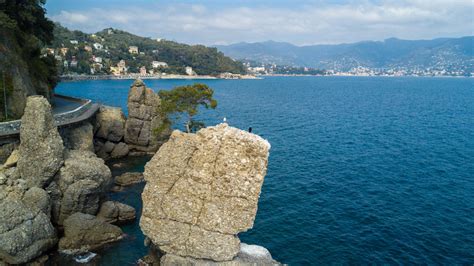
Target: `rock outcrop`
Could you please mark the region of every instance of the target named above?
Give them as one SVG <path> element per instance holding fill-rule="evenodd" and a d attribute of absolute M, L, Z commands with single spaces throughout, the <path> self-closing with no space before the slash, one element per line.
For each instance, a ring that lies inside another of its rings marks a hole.
<path fill-rule="evenodd" d="M 97 215 L 98 218 L 103 220 L 109 223 L 115 224 L 116 223 L 120 224 L 132 221 L 136 218 L 136 212 L 134 208 L 128 205 L 119 202 L 111 201 L 107 201 L 102 204 L 99 212 Z"/>
<path fill-rule="evenodd" d="M 128 116 L 125 127 L 125 142 L 130 145 L 133 150 L 148 152 L 153 152 L 157 150 L 161 140 L 167 136 L 166 131 L 160 136 L 156 136 L 153 131 L 160 126 L 162 121 L 157 112 L 160 102 L 159 96 L 146 86 L 142 81 L 138 79 L 131 86 L 128 97 Z"/>
<path fill-rule="evenodd" d="M 124 136 L 125 122 L 125 117 L 121 109 L 107 106 L 102 106 L 99 112 L 96 117 L 96 136 L 105 140 L 109 140 L 113 142 L 120 142 Z"/>
<path fill-rule="evenodd" d="M 75 213 L 67 218 L 64 222 L 64 237 L 59 242 L 59 250 L 63 252 L 71 254 L 82 253 L 95 250 L 102 247 L 107 244 L 121 239 L 123 234 L 122 230 L 118 227 L 110 224 L 89 214 L 79 213 Z"/>
<path fill-rule="evenodd" d="M 94 152 L 94 148 L 93 139 L 94 139 L 93 126 L 89 122 L 85 122 L 79 126 L 63 130 L 61 135 L 62 135 L 65 147 L 70 150 L 80 150 Z"/>
<path fill-rule="evenodd" d="M 96 117 L 95 128 L 95 140 L 94 144 L 97 155 L 105 160 L 112 158 L 120 158 L 125 157 L 129 152 L 129 146 L 124 141 L 126 119 L 121 109 L 107 106 L 102 106 Z"/>
<path fill-rule="evenodd" d="M 20 156 L 17 165 L 20 175 L 27 181 L 29 188 L 34 186 L 42 188 L 49 183 L 61 167 L 64 161 L 64 149 L 62 139 L 54 123 L 53 116 L 51 112 L 51 107 L 47 99 L 41 96 L 32 96 L 28 97 L 24 115 L 23 114 L 20 132 L 20 145 L 19 150 Z"/>
<path fill-rule="evenodd" d="M 143 203 L 143 211 L 140 224 L 142 230 L 161 251 L 175 255 L 201 259 L 210 259 L 216 261 L 231 261 L 240 251 L 240 242 L 236 235 L 251 228 L 256 214 L 258 201 L 267 166 L 270 144 L 259 136 L 231 127 L 226 124 L 220 125 L 203 129 L 194 134 L 188 134 L 174 131 L 169 141 L 165 143 L 146 166 L 144 174 L 147 183 L 142 195 Z"/>
<path fill-rule="evenodd" d="M 0 203 L 0 265 L 2 261 L 11 264 L 18 264 L 25 263 L 39 256 L 44 252 L 53 247 L 57 242 L 56 232 L 47 215 L 36 208 L 30 208 L 19 201 L 7 199 L 2 199 Z"/>
<path fill-rule="evenodd" d="M 68 152 L 64 165 L 60 170 L 59 174 L 55 178 L 54 184 L 48 188 L 51 194 L 59 196 L 60 200 L 55 201 L 53 212 L 56 221 L 59 225 L 71 214 L 78 212 L 95 215 L 99 209 L 99 204 L 101 196 L 112 183 L 111 171 L 104 163 L 102 159 L 98 158 L 91 152 L 76 150 Z"/>
<path fill-rule="evenodd" d="M 115 178 L 115 184 L 119 186 L 123 186 L 123 187 L 132 185 L 138 183 L 144 182 L 144 178 L 143 173 L 135 172 L 128 172 L 116 177 Z"/>

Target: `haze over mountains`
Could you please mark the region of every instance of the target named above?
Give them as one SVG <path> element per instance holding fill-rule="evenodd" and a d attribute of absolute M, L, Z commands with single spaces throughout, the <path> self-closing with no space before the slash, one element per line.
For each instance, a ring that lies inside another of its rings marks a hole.
<path fill-rule="evenodd" d="M 459 71 L 467 74 L 474 72 L 474 36 L 456 38 L 441 38 L 430 40 L 404 40 L 392 38 L 381 41 L 369 41 L 347 44 L 298 46 L 288 43 L 271 41 L 255 43 L 240 43 L 229 45 L 221 45 L 215 46 L 225 54 L 235 59 L 253 61 L 266 64 L 272 64 L 308 67 L 331 70 L 344 71 L 359 67 L 393 69 L 436 69 L 450 71 Z"/>

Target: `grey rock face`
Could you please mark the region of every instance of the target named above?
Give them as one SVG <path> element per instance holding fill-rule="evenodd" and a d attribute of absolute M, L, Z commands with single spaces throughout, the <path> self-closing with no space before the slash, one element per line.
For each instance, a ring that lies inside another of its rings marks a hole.
<path fill-rule="evenodd" d="M 19 149 L 20 155 L 17 165 L 19 171 L 23 179 L 27 181 L 29 188 L 34 186 L 42 188 L 48 184 L 63 164 L 64 149 L 62 140 L 54 123 L 50 105 L 44 97 L 40 96 L 30 96 L 28 98 L 20 129 L 20 137 L 21 141 Z"/>
<path fill-rule="evenodd" d="M 129 186 L 137 183 L 144 182 L 144 177 L 142 173 L 136 172 L 128 172 L 116 177 L 115 178 L 115 184 L 121 186 Z"/>
<path fill-rule="evenodd" d="M 231 127 L 226 124 L 202 129 L 196 134 L 187 134 L 175 131 L 168 142 L 162 146 L 145 168 L 144 176 L 147 183 L 142 195 L 143 203 L 143 211 L 140 224 L 142 230 L 163 252 L 183 256 L 221 261 L 231 260 L 239 253 L 240 241 L 235 235 L 252 228 L 257 209 L 258 199 L 266 171 L 270 146 L 268 142 L 256 135 Z"/>
<path fill-rule="evenodd" d="M 142 80 L 137 79 L 131 86 L 128 97 L 128 113 L 129 115 L 125 127 L 125 142 L 133 146 L 142 147 L 142 150 L 156 150 L 160 137 L 155 135 L 152 130 L 161 124 L 161 119 L 158 115 L 157 110 L 160 104 L 160 97 L 149 88 L 146 87 Z"/>
<path fill-rule="evenodd" d="M 22 200 L 25 205 L 31 208 L 36 208 L 40 210 L 44 213 L 50 218 L 51 216 L 51 200 L 49 194 L 44 190 L 40 188 L 34 187 L 26 191 L 24 195 Z"/>
<path fill-rule="evenodd" d="M 120 158 L 124 157 L 129 153 L 129 149 L 128 145 L 122 142 L 116 144 L 110 154 L 111 158 Z"/>
<path fill-rule="evenodd" d="M 107 106 L 102 106 L 100 110 L 96 117 L 96 134 L 95 132 L 96 137 L 115 142 L 121 141 L 124 136 L 125 122 L 125 117 L 121 109 Z"/>
<path fill-rule="evenodd" d="M 64 236 L 59 243 L 59 250 L 64 252 L 73 254 L 77 253 L 81 253 L 94 250 L 103 247 L 104 245 L 121 239 L 123 234 L 122 230 L 118 227 L 110 224 L 89 214 L 75 213 L 67 218 L 64 222 Z"/>
<path fill-rule="evenodd" d="M 128 205 L 118 202 L 111 201 L 107 201 L 102 204 L 99 212 L 97 215 L 98 218 L 103 220 L 109 223 L 123 223 L 133 221 L 136 217 L 136 212 L 134 208 Z"/>
<path fill-rule="evenodd" d="M 67 129 L 62 133 L 64 142 L 66 148 L 72 150 L 80 150 L 94 152 L 93 137 L 94 137 L 93 130 L 93 126 L 88 122 L 79 126 L 69 129 Z"/>
<path fill-rule="evenodd" d="M 54 246 L 57 242 L 56 232 L 48 217 L 38 209 L 34 208 L 32 210 L 19 201 L 5 199 L 0 202 L 0 261 L 12 264 L 18 264 L 25 263 L 37 257 Z"/>
<path fill-rule="evenodd" d="M 98 212 L 100 198 L 105 190 L 110 186 L 112 181 L 110 169 L 105 165 L 103 160 L 96 157 L 94 153 L 83 151 L 75 151 L 68 152 L 64 165 L 55 179 L 55 183 L 57 183 L 59 193 L 62 195 L 60 202 L 56 204 L 55 208 L 57 212 L 55 217 L 57 222 L 60 224 L 70 215 L 76 212 L 81 212 L 94 215 Z"/>

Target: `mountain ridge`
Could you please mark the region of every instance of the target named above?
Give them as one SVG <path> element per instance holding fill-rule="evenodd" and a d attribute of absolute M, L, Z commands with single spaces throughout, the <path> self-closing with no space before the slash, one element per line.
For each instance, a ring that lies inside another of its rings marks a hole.
<path fill-rule="evenodd" d="M 469 73 L 474 72 L 474 36 L 465 36 L 457 38 L 438 38 L 430 40 L 405 40 L 393 37 L 380 41 L 364 41 L 353 43 L 308 45 L 299 46 L 285 42 L 270 41 L 251 43 L 242 42 L 229 45 L 218 45 L 214 46 L 225 54 L 237 60 L 251 60 L 266 64 L 273 64 L 336 70 L 343 71 L 358 67 L 379 68 L 414 68 L 431 69 L 436 68 Z"/>

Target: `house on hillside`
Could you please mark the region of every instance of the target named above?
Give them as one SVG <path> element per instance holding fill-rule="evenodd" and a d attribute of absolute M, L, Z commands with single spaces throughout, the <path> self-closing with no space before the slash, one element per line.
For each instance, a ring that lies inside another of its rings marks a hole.
<path fill-rule="evenodd" d="M 99 43 L 94 43 L 93 45 L 96 50 L 102 50 L 103 49 L 103 45 Z"/>
<path fill-rule="evenodd" d="M 78 44 L 78 41 L 76 40 L 70 40 L 70 43 L 76 45 Z"/>
<path fill-rule="evenodd" d="M 152 61 L 152 67 L 155 68 L 167 68 L 168 66 L 169 65 L 165 62 L 156 61 Z"/>
<path fill-rule="evenodd" d="M 72 68 L 76 68 L 78 66 L 78 62 L 75 57 L 73 57 L 70 63 L 70 67 Z"/>
<path fill-rule="evenodd" d="M 86 45 L 85 47 L 84 45 L 84 50 L 88 52 L 92 52 L 92 47 L 88 45 Z"/>
<path fill-rule="evenodd" d="M 137 46 L 130 46 L 129 49 L 129 53 L 132 54 L 139 54 L 139 51 Z"/>
<path fill-rule="evenodd" d="M 140 75 L 143 76 L 147 75 L 147 71 L 145 66 L 142 66 L 140 69 Z"/>
<path fill-rule="evenodd" d="M 196 75 L 197 74 L 193 71 L 192 67 L 187 66 L 185 69 L 186 74 L 190 76 Z"/>
<path fill-rule="evenodd" d="M 69 49 L 64 47 L 59 49 L 61 50 L 60 51 L 61 55 L 66 56 L 67 53 Z"/>
<path fill-rule="evenodd" d="M 127 74 L 128 68 L 127 70 L 126 63 L 124 60 L 120 60 L 116 67 L 110 67 L 110 72 L 114 75 L 118 76 L 123 74 Z"/>
<path fill-rule="evenodd" d="M 102 63 L 103 59 L 102 61 L 102 57 L 97 57 L 93 56 L 93 61 L 96 63 Z"/>

